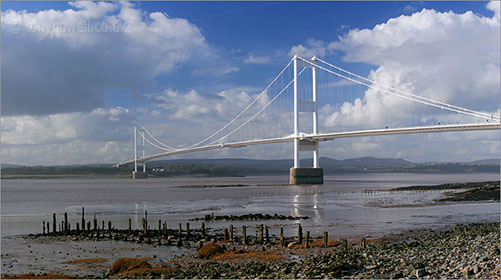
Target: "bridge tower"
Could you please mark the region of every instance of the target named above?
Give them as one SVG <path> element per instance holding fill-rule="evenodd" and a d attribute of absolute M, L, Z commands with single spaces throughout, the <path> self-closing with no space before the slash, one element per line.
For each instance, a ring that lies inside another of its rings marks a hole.
<path fill-rule="evenodd" d="M 137 158 L 138 160 L 137 149 L 137 134 L 139 133 L 140 136 L 142 136 L 142 156 L 144 159 L 145 155 L 145 131 L 144 126 L 140 132 L 137 128 L 138 127 L 134 127 L 134 170 L 132 173 L 132 178 L 134 179 L 147 178 L 146 167 L 146 161 L 143 162 L 143 168 L 142 172 L 138 172 L 138 163 Z"/>
<path fill-rule="evenodd" d="M 317 135 L 318 131 L 318 118 L 317 95 L 317 84 L 316 67 L 311 65 L 306 65 L 312 67 L 312 100 L 303 100 L 298 98 L 298 68 L 300 61 L 296 54 L 294 57 L 294 137 L 294 165 L 290 170 L 290 184 L 323 184 L 323 169 L 319 167 L 319 144 L 318 140 L 313 140 L 301 139 L 301 135 L 299 129 L 299 120 L 300 112 L 308 112 L 313 114 L 313 120 L 312 127 L 313 135 Z M 300 151 L 312 151 L 313 155 L 313 167 L 305 168 L 300 166 Z M 313 65 L 315 65 L 317 60 L 314 56 L 312 60 Z"/>

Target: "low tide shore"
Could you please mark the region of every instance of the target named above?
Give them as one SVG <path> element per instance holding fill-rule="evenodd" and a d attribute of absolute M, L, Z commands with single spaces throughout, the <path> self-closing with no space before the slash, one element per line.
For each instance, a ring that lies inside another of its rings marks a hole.
<path fill-rule="evenodd" d="M 308 227 L 302 228 L 300 220 L 309 220 L 307 216 L 301 217 L 269 214 L 229 215 L 207 215 L 191 219 L 168 229 L 166 221 L 149 221 L 145 212 L 142 229 L 132 229 L 130 219 L 128 229 L 116 229 L 110 221 L 98 220 L 89 221 L 79 220 L 79 224 L 69 220 L 55 220 L 43 223 L 43 233 L 15 236 L 8 254 L 2 251 L 2 278 L 263 278 L 449 278 L 500 279 L 500 226 L 498 222 L 469 223 L 429 228 L 425 226 L 419 230 L 400 231 L 382 236 L 351 236 L 348 240 L 329 237 L 326 232 L 311 236 Z M 443 194 L 433 203 L 440 204 L 456 204 L 465 201 L 499 201 L 499 181 L 495 182 L 470 183 L 454 186 L 450 184 L 401 188 L 393 191 L 454 190 Z M 294 234 L 282 235 L 283 230 L 280 222 L 268 233 L 270 223 L 260 225 L 255 221 L 299 220 L 291 224 L 298 229 Z M 232 223 L 250 221 L 254 226 L 233 228 Z M 225 223 L 223 228 L 204 227 L 206 222 L 210 227 L 215 221 Z M 190 229 L 189 221 L 197 221 L 203 226 Z"/>
<path fill-rule="evenodd" d="M 292 241 L 283 248 L 276 242 L 260 245 L 245 245 L 227 240 L 206 244 L 203 250 L 181 256 L 164 263 L 155 262 L 147 258 L 120 258 L 106 269 L 105 275 L 92 275 L 86 274 L 85 278 L 183 278 L 432 278 L 500 279 L 500 223 L 479 223 L 456 226 L 439 230 L 431 230 L 425 229 L 366 240 L 366 245 L 353 240 L 347 244 L 332 239 L 326 248 L 320 238 L 312 238 L 307 249 L 304 239 L 302 244 Z M 10 275 L 4 274 L 1 278 L 80 278 L 78 275 L 61 272 L 57 275 L 30 273 L 32 274 Z M 73 259 L 66 262 L 91 270 L 106 259 Z"/>

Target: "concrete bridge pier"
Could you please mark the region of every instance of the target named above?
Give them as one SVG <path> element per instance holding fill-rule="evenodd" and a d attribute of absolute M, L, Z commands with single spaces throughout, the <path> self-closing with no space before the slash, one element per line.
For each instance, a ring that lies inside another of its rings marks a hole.
<path fill-rule="evenodd" d="M 324 183 L 323 176 L 323 169 L 321 168 L 292 168 L 291 167 L 290 172 L 289 184 L 295 185 L 302 184 L 322 184 Z"/>

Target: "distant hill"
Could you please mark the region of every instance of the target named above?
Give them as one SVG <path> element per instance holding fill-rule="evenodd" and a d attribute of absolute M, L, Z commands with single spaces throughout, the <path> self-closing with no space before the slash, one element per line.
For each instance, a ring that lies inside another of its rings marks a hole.
<path fill-rule="evenodd" d="M 476 165 L 500 165 L 500 159 L 483 159 L 485 160 L 480 160 L 469 162 L 465 163 L 467 164 Z"/>
<path fill-rule="evenodd" d="M 237 158 L 222 158 L 218 159 L 175 159 L 150 161 L 147 165 L 149 173 L 156 176 L 187 176 L 194 175 L 217 176 L 238 176 L 288 174 L 289 170 L 293 165 L 293 159 L 260 160 Z M 353 173 L 402 173 L 406 172 L 413 173 L 462 173 L 485 172 L 500 172 L 500 162 L 496 159 L 489 159 L 458 163 L 416 163 L 401 159 L 365 157 L 340 160 L 323 157 L 320 160 L 320 165 L 324 170 L 324 174 Z M 50 178 L 74 176 L 96 177 L 109 176 L 113 177 L 120 176 L 130 176 L 132 165 L 128 167 L 114 168 L 109 164 L 96 164 L 53 166 L 23 166 L 8 164 L 2 164 L 2 178 Z M 301 166 L 312 166 L 312 159 L 301 159 Z"/>

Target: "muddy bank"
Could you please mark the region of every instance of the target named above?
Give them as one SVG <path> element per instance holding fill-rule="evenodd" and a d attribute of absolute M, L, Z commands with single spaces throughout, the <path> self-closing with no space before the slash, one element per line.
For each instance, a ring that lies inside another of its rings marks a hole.
<path fill-rule="evenodd" d="M 501 275 L 498 267 L 500 250 L 499 241 L 499 223 L 483 224 L 458 225 L 450 229 L 439 231 L 412 233 L 390 239 L 371 244 L 364 248 L 359 245 L 350 245 L 348 249 L 336 247 L 328 248 L 302 260 L 285 262 L 280 260 L 275 251 L 270 260 L 258 261 L 254 260 L 248 261 L 224 258 L 225 254 L 249 254 L 245 251 L 239 251 L 233 250 L 228 253 L 220 253 L 221 258 L 207 261 L 188 262 L 184 264 L 173 262 L 168 265 L 144 270 L 142 274 L 119 274 L 109 273 L 107 277 L 140 277 L 187 278 L 328 278 L 348 277 L 353 278 L 400 278 L 404 277 L 447 278 L 485 278 L 498 279 Z M 261 253 L 270 255 L 266 249 L 261 249 Z"/>
<path fill-rule="evenodd" d="M 298 220 L 309 219 L 309 216 L 290 216 L 280 215 L 276 213 L 272 215 L 270 214 L 263 214 L 259 213 L 255 214 L 233 215 L 229 215 L 215 216 L 212 212 L 212 215 L 206 215 L 203 217 L 190 219 L 190 221 L 250 221 L 273 220 Z"/>
<path fill-rule="evenodd" d="M 387 236 L 380 238 L 343 241 L 330 240 L 326 245 L 320 236 L 304 238 L 300 244 L 297 238 L 288 240 L 282 247 L 275 239 L 260 244 L 244 245 L 239 242 L 228 240 L 220 240 L 209 247 L 202 259 L 196 249 L 190 254 L 177 257 L 165 262 L 157 262 L 151 258 L 120 258 L 107 265 L 106 274 L 95 277 L 116 278 L 265 278 L 415 278 L 448 278 L 499 279 L 501 275 L 499 266 L 500 244 L 499 223 L 477 223 L 479 224 L 458 225 L 440 230 L 430 230 L 426 229 Z M 37 273 L 24 275 L 2 275 L 2 277 L 20 277 L 35 278 L 45 276 Z M 75 260 L 69 261 L 84 267 L 94 260 Z M 78 277 L 78 274 L 65 273 L 63 269 L 58 274 L 59 278 L 70 276 Z M 97 258 L 96 263 L 103 262 Z"/>
<path fill-rule="evenodd" d="M 437 185 L 412 186 L 402 187 L 390 189 L 390 191 L 414 191 L 435 190 L 443 190 L 462 189 L 479 188 L 487 186 L 495 186 L 500 187 L 500 181 L 486 181 L 484 182 L 478 182 L 456 183 L 449 183 Z"/>

